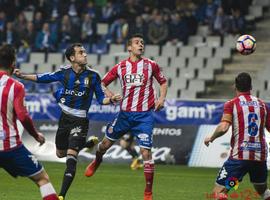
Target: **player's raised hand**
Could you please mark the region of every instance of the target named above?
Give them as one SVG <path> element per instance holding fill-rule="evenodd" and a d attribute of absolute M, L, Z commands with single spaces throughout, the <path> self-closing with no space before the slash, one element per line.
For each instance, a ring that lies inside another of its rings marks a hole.
<path fill-rule="evenodd" d="M 112 102 L 115 103 L 116 103 L 122 100 L 122 96 L 119 94 L 114 94 L 111 98 Z"/>
<path fill-rule="evenodd" d="M 212 142 L 211 137 L 206 137 L 204 141 L 204 144 L 208 147 L 210 142 Z"/>
<path fill-rule="evenodd" d="M 21 78 L 22 78 L 22 74 L 20 70 L 21 69 L 16 69 L 18 68 L 14 69 L 13 73 L 16 77 Z"/>
<path fill-rule="evenodd" d="M 160 98 L 155 102 L 155 107 L 154 111 L 158 111 L 164 107 L 164 104 L 165 100 Z"/>
<path fill-rule="evenodd" d="M 40 146 L 44 144 L 45 142 L 45 138 L 43 134 L 39 132 L 38 131 L 38 136 L 35 138 L 38 143 L 39 141 L 40 145 Z"/>

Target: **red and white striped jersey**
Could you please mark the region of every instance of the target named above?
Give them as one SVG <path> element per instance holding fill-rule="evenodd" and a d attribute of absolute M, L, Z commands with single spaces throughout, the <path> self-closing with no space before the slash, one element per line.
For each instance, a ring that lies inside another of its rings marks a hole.
<path fill-rule="evenodd" d="M 17 127 L 16 120 L 19 119 L 32 136 L 35 137 L 37 136 L 37 132 L 33 126 L 33 122 L 29 116 L 23 102 L 25 94 L 23 84 L 8 76 L 6 72 L 0 71 L 0 109 L 1 113 L 0 118 L 0 151 L 8 151 L 22 144 L 22 143 Z"/>
<path fill-rule="evenodd" d="M 230 114 L 233 120 L 228 120 L 228 117 L 223 117 L 222 121 L 229 121 L 232 125 L 231 149 L 230 158 L 240 160 L 265 161 L 267 157 L 267 146 L 265 138 L 265 128 L 270 128 L 270 115 L 269 110 L 266 104 L 261 100 L 247 92 L 248 93 L 242 93 L 235 98 L 225 103 L 224 108 L 224 114 Z"/>
<path fill-rule="evenodd" d="M 161 74 L 160 68 L 157 63 L 147 58 L 143 58 L 135 62 L 133 62 L 129 59 L 121 61 L 121 62 L 113 67 L 104 77 L 102 81 L 106 86 L 110 84 L 114 79 L 119 78 L 122 89 L 123 97 L 122 101 L 120 106 L 122 111 L 127 111 L 136 112 L 147 111 L 153 108 L 155 103 L 155 95 L 153 83 L 153 76 L 157 80 L 160 85 L 166 82 L 166 79 L 162 73 Z"/>

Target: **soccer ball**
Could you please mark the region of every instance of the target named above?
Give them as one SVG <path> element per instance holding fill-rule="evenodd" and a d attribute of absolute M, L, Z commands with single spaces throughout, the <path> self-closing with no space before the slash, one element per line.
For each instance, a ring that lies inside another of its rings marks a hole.
<path fill-rule="evenodd" d="M 248 55 L 254 52 L 256 48 L 256 41 L 254 37 L 250 35 L 243 35 L 241 36 L 237 39 L 237 41 L 236 48 L 238 52 L 239 52 L 243 55 Z"/>

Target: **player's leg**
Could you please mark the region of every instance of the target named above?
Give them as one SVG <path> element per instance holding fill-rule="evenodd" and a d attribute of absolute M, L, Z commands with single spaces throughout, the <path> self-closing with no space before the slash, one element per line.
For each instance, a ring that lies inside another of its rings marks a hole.
<path fill-rule="evenodd" d="M 128 133 L 123 136 L 120 141 L 120 146 L 126 150 L 132 157 L 132 162 L 130 166 L 131 169 L 134 170 L 138 169 L 143 167 L 141 163 L 141 160 L 139 159 L 139 155 L 135 148 L 134 140 L 134 136 L 130 133 Z"/>
<path fill-rule="evenodd" d="M 11 151 L 6 154 L 6 158 L 3 158 L 3 162 L 1 166 L 2 167 L 11 175 L 15 177 L 19 176 L 28 177 L 35 182 L 40 189 L 41 195 L 43 199 L 44 200 L 58 200 L 57 194 L 56 193 L 52 185 L 49 180 L 48 174 L 46 173 L 41 165 L 33 155 L 22 145 L 22 146 Z M 2 161 L 2 156 L 1 159 Z"/>
<path fill-rule="evenodd" d="M 59 196 L 65 198 L 66 194 L 72 183 L 75 177 L 76 172 L 77 160 L 77 156 L 80 150 L 85 147 L 87 132 L 88 134 L 88 127 L 89 123 L 87 118 L 81 118 L 70 116 L 65 116 L 65 131 L 69 130 L 68 135 L 68 147 L 66 159 L 66 167 L 63 178 L 61 189 Z M 60 148 L 65 146 L 61 146 L 61 144 L 56 145 Z M 66 141 L 64 141 L 65 145 Z"/>
<path fill-rule="evenodd" d="M 142 157 L 144 161 L 144 172 L 145 180 L 146 184 L 144 192 L 144 200 L 152 200 L 152 189 L 154 177 L 154 160 L 152 160 L 151 149 L 141 148 L 140 152 L 141 150 Z"/>
<path fill-rule="evenodd" d="M 29 177 L 29 178 L 35 182 L 40 189 L 41 195 L 43 199 L 44 200 L 58 200 L 58 197 L 53 186 L 52 185 L 49 179 L 49 177 L 47 173 L 46 173 L 44 169 L 43 171 L 33 176 Z"/>
<path fill-rule="evenodd" d="M 68 141 L 70 129 L 70 126 L 69 119 L 66 114 L 62 113 L 58 123 L 58 129 L 56 133 L 55 141 L 56 147 L 56 154 L 58 158 L 61 158 L 66 157 L 67 153 L 68 145 Z"/>
<path fill-rule="evenodd" d="M 152 146 L 152 134 L 154 119 L 152 113 L 153 112 L 143 112 L 139 113 L 135 113 L 133 118 L 136 125 L 136 126 L 132 127 L 132 132 L 136 136 L 139 143 L 140 148 L 140 152 L 142 156 L 144 164 L 144 173 L 146 184 L 144 192 L 144 200 L 152 200 L 152 189 L 154 177 L 154 161 L 152 158 L 151 150 Z"/>
<path fill-rule="evenodd" d="M 96 153 L 96 157 L 87 167 L 85 171 L 85 176 L 89 177 L 94 175 L 94 174 L 100 165 L 103 159 L 103 156 L 106 152 L 114 143 L 114 141 L 110 140 L 109 139 L 105 137 L 102 141 L 98 144 Z"/>
<path fill-rule="evenodd" d="M 250 164 L 249 170 L 250 180 L 253 184 L 254 188 L 258 194 L 259 195 L 264 199 L 266 200 L 270 200 L 270 191 L 268 187 L 267 186 L 267 175 L 268 171 L 267 170 L 267 166 L 266 162 L 256 162 L 250 161 L 249 160 Z"/>
<path fill-rule="evenodd" d="M 238 160 L 228 159 L 224 164 L 220 170 L 216 179 L 216 183 L 213 189 L 213 196 L 218 200 L 227 200 L 228 198 L 228 193 L 232 188 L 236 189 L 238 186 L 238 182 L 241 182 L 243 177 L 247 172 L 247 162 Z"/>
<path fill-rule="evenodd" d="M 98 168 L 101 162 L 102 162 L 103 156 L 106 152 L 114 143 L 118 139 L 123 136 L 123 134 L 129 131 L 129 126 L 128 117 L 126 113 L 120 112 L 115 120 L 107 125 L 105 136 L 103 140 L 98 144 L 96 153 L 96 157 L 87 167 L 85 171 L 85 176 L 89 177 L 94 175 L 95 172 Z"/>

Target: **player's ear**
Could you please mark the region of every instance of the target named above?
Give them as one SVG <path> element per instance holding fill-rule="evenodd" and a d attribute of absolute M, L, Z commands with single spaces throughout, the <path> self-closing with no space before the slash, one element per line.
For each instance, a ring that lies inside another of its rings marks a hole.
<path fill-rule="evenodd" d="M 70 61 L 74 62 L 75 58 L 74 56 L 70 56 Z"/>
<path fill-rule="evenodd" d="M 127 49 L 130 53 L 131 49 L 131 46 L 129 45 L 128 44 Z"/>

